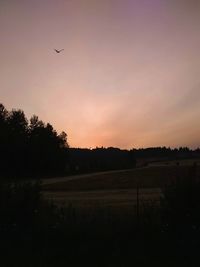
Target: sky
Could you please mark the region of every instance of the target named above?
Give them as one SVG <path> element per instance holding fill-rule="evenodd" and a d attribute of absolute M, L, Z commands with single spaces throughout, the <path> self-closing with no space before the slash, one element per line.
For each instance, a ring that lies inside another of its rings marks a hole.
<path fill-rule="evenodd" d="M 71 147 L 110 147 L 131 148 L 159 146 L 175 147 L 184 146 L 195 148 L 200 146 L 200 6 L 200 2 L 196 0 L 15 0 L 0 0 L 0 102 L 4 104 L 7 109 L 23 109 L 29 119 L 34 113 L 45 122 L 50 122 L 58 132 L 65 131 L 68 136 L 68 142 Z M 65 49 L 61 53 L 57 54 L 54 49 Z"/>

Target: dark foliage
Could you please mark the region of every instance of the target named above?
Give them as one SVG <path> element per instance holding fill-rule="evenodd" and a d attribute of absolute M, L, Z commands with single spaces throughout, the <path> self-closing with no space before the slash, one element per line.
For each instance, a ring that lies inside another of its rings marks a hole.
<path fill-rule="evenodd" d="M 126 217 L 122 217 L 120 214 L 114 215 L 107 210 L 99 207 L 94 210 L 83 211 L 81 212 L 77 210 L 70 204 L 68 206 L 59 208 L 50 203 L 44 201 L 40 192 L 40 184 L 32 184 L 28 183 L 22 184 L 1 184 L 0 193 L 1 193 L 0 206 L 0 235 L 1 233 L 0 246 L 1 255 L 0 262 L 0 266 L 100 266 L 132 266 L 136 265 L 143 266 L 197 266 L 199 262 L 198 255 L 198 245 L 199 235 L 193 235 L 185 230 L 191 225 L 191 221 L 187 222 L 182 230 L 182 235 L 177 236 L 158 223 L 159 212 L 152 213 L 151 207 L 146 208 L 145 212 L 141 214 L 139 222 L 134 210 Z M 176 219 L 173 212 L 164 214 L 170 219 L 170 224 L 176 224 Z M 177 222 L 179 227 L 181 226 L 181 222 Z M 173 202 L 173 206 L 176 204 L 177 200 Z M 165 206 L 162 212 L 166 212 Z M 170 208 L 172 210 L 171 204 L 168 204 Z M 188 210 L 191 211 L 192 207 Z"/>
<path fill-rule="evenodd" d="M 174 149 L 163 147 L 156 147 L 140 149 L 123 150 L 118 148 L 111 147 L 105 148 L 104 147 L 98 148 L 98 147 L 93 149 L 73 148 L 69 148 L 69 161 L 67 167 L 68 172 L 72 173 L 87 172 L 101 171 L 108 170 L 121 169 L 125 169 L 137 167 L 144 166 L 148 165 L 148 163 L 156 162 L 165 160 L 168 161 L 172 160 L 191 159 L 200 158 L 200 153 L 199 149 L 191 150 L 186 147 L 181 147 L 178 149 Z"/>
<path fill-rule="evenodd" d="M 103 148 L 88 149 L 70 148 L 69 150 L 70 166 L 71 172 L 87 172 L 102 171 L 120 169 L 132 168 L 136 166 L 136 161 L 134 155 L 135 154 L 131 151 L 126 150 L 122 150 L 118 148 L 108 147 L 110 148 L 105 148 L 101 147 Z"/>
<path fill-rule="evenodd" d="M 182 147 L 171 149 L 169 146 L 168 148 L 164 147 L 149 147 L 151 148 L 146 148 L 134 149 L 130 151 L 134 152 L 136 158 L 138 159 L 145 158 L 150 160 L 148 161 L 156 161 L 165 159 L 166 160 L 172 160 L 177 159 L 175 160 L 181 159 L 185 159 L 190 158 L 188 159 L 195 158 L 199 158 L 200 156 L 200 149 L 192 150 L 186 147 Z"/>
<path fill-rule="evenodd" d="M 39 120 L 37 116 L 33 116 L 29 122 L 25 116 L 24 112 L 21 110 L 17 110 L 7 111 L 4 106 L 0 103 L 0 176 L 14 178 L 23 177 L 52 175 L 64 173 L 67 157 L 67 136 L 64 132 L 59 135 L 57 133 L 49 123 L 46 124 Z"/>
<path fill-rule="evenodd" d="M 194 164 L 189 170 L 188 175 L 184 179 L 181 177 L 177 177 L 175 181 L 170 185 L 164 189 L 163 194 L 164 192 L 164 197 L 162 200 L 163 214 L 162 218 L 163 220 L 163 224 L 167 231 L 172 231 L 176 234 L 191 233 L 197 234 L 199 232 L 200 234 L 200 180 L 197 174 L 196 168 L 198 167 Z"/>
<path fill-rule="evenodd" d="M 161 202 L 161 224 L 162 230 L 167 237 L 166 242 L 170 243 L 174 249 L 175 253 L 182 255 L 182 258 L 188 260 L 187 266 L 195 266 L 199 264 L 199 259 L 198 255 L 200 246 L 200 180 L 197 174 L 197 166 L 194 164 L 190 169 L 187 177 L 183 178 L 178 176 L 175 182 L 174 182 L 163 190 L 164 196 Z"/>
<path fill-rule="evenodd" d="M 2 183 L 0 190 L 0 233 L 1 237 L 0 242 L 0 249 L 1 253 L 0 262 L 0 266 L 95 266 L 116 266 L 129 266 L 136 263 L 142 266 L 149 266 L 149 263 L 160 263 L 160 259 L 166 252 L 163 247 L 160 247 L 161 238 L 158 230 L 154 230 L 153 224 L 145 223 L 145 218 L 141 218 L 144 222 L 139 228 L 136 218 L 132 213 L 126 219 L 120 216 L 112 216 L 109 212 L 104 209 L 97 209 L 88 211 L 78 212 L 72 205 L 58 208 L 51 204 L 44 201 L 40 192 L 40 184 L 22 183 L 9 184 Z"/>

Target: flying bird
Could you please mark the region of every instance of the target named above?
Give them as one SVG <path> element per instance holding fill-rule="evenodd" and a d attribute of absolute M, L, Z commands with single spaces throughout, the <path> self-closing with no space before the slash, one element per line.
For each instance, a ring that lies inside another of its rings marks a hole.
<path fill-rule="evenodd" d="M 59 53 L 65 49 L 58 50 L 56 49 L 53 49 L 57 52 L 55 53 Z"/>

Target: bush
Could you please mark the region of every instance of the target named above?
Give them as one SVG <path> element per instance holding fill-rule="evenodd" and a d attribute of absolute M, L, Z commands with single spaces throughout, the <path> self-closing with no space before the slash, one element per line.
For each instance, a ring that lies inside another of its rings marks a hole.
<path fill-rule="evenodd" d="M 161 202 L 162 206 L 162 218 L 164 227 L 177 233 L 182 232 L 186 233 L 186 231 L 192 232 L 200 229 L 200 183 L 197 175 L 196 168 L 195 164 L 189 171 L 188 176 L 184 179 L 178 178 L 169 186 L 163 191 L 164 197 Z"/>

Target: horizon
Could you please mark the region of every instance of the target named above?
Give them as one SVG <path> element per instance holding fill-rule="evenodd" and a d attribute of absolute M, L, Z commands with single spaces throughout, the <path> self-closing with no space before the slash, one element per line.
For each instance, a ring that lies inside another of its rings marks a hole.
<path fill-rule="evenodd" d="M 75 146 L 71 146 L 68 142 L 69 148 L 76 149 L 86 149 L 90 150 L 99 149 L 104 148 L 102 149 L 107 149 L 111 148 L 123 150 L 132 150 L 136 149 L 137 150 L 143 149 L 147 149 L 164 148 L 174 150 L 174 149 L 187 148 L 193 151 L 200 149 L 200 147 L 198 146 L 191 148 L 193 147 L 183 146 L 167 146 L 162 144 L 162 145 L 155 146 L 141 147 L 134 147 L 126 148 L 114 146 L 101 146 L 87 147 L 83 146 L 81 147 Z M 59 134 L 63 131 L 59 132 L 57 131 L 51 123 L 52 122 L 46 122 L 41 119 L 43 118 L 37 118 L 40 120 L 46 125 L 48 124 L 52 125 L 52 126 L 57 133 L 58 134 Z M 5 107 L 8 112 L 9 112 L 13 110 L 18 110 L 20 109 L 12 108 L 11 110 L 7 110 L 7 108 Z M 26 118 L 28 117 L 25 118 L 29 121 L 27 122 L 30 123 L 30 118 Z M 24 112 L 24 113 L 26 117 L 26 114 L 23 109 L 19 108 Z M 68 139 L 68 134 L 67 136 L 67 141 Z M 4 104 L 2 103 L 0 103 L 0 104 Z M 34 115 L 38 116 L 35 114 L 34 114 Z"/>
<path fill-rule="evenodd" d="M 29 119 L 34 113 L 42 120 L 53 125 L 57 132 L 66 131 L 70 147 L 78 148 L 113 147 L 124 149 L 158 147 L 188 147 L 192 149 L 198 148 L 200 143 L 200 127 L 199 123 L 200 111 L 200 77 L 199 73 L 200 59 L 198 55 L 200 44 L 200 4 L 197 0 L 187 1 L 176 0 L 167 2 L 163 0 L 112 0 L 100 1 L 96 0 L 56 1 L 51 0 L 33 1 L 20 0 L 16 2 L 2 0 L 0 6 L 2 11 L 0 19 L 1 31 L 0 69 L 3 77 L 0 82 L 0 100 L 7 109 L 22 109 Z M 65 50 L 57 54 L 53 49 Z"/>
<path fill-rule="evenodd" d="M 103 147 L 104 146 L 100 147 L 71 147 L 69 144 L 69 148 L 74 149 L 85 149 L 89 150 L 102 149 L 108 149 L 110 148 L 117 149 L 130 151 L 128 150 L 138 150 L 153 149 L 162 148 L 160 149 L 164 148 L 173 150 L 175 149 L 179 149 L 183 148 L 181 149 L 187 148 L 192 151 L 194 151 L 200 149 L 200 147 L 197 146 L 196 148 L 184 147 L 168 147 L 164 146 L 150 147 L 138 147 L 128 148 L 112 147 L 113 146 Z"/>

